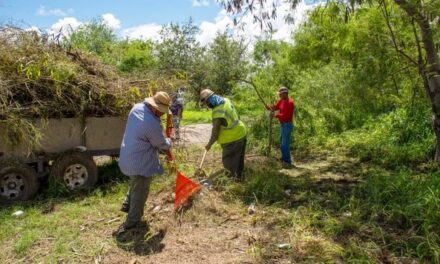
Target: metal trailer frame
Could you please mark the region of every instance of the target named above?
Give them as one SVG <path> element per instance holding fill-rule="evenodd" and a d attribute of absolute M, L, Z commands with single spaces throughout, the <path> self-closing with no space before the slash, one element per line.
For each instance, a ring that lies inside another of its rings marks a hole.
<path fill-rule="evenodd" d="M 5 142 L 5 137 L 1 135 L 5 128 L 0 125 L 0 174 L 2 170 L 2 164 L 22 164 L 22 166 L 29 166 L 34 169 L 38 178 L 46 177 L 50 172 L 51 168 L 50 163 L 55 162 L 64 156 L 74 153 L 81 153 L 90 157 L 97 156 L 110 156 L 115 157 L 119 156 L 120 147 L 125 130 L 126 122 L 123 118 L 117 117 L 91 117 L 83 119 L 81 118 L 41 119 L 31 120 L 40 133 L 41 137 L 40 143 L 38 148 L 31 151 L 23 144 L 12 146 Z"/>

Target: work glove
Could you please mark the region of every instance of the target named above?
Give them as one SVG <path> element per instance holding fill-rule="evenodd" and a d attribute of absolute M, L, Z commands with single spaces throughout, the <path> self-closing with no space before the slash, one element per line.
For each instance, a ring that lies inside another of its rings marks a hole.
<path fill-rule="evenodd" d="M 272 118 L 274 117 L 274 111 L 272 110 L 270 110 L 270 115 L 269 113 L 271 119 Z"/>
<path fill-rule="evenodd" d="M 212 146 L 208 144 L 208 145 L 205 146 L 206 151 L 209 151 L 211 147 Z"/>

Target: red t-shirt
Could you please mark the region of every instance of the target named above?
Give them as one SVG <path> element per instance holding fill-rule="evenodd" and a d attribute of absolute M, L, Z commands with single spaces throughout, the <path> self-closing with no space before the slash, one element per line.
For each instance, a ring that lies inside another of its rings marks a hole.
<path fill-rule="evenodd" d="M 287 99 L 280 99 L 277 104 L 273 106 L 273 110 L 279 110 L 275 117 L 278 118 L 281 123 L 290 122 L 292 122 L 294 110 L 295 106 L 294 107 L 294 102 L 292 98 L 288 97 Z"/>

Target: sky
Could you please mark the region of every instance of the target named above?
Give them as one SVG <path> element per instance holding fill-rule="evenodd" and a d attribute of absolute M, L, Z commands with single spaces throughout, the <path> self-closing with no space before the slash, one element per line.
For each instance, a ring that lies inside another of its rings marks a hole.
<path fill-rule="evenodd" d="M 242 19 L 242 27 L 233 26 L 233 21 L 230 14 L 227 14 L 223 7 L 214 0 L 90 0 L 0 0 L 0 24 L 14 24 L 26 29 L 39 29 L 46 32 L 55 33 L 61 31 L 65 34 L 92 19 L 99 18 L 109 25 L 121 38 L 140 39 L 158 39 L 161 26 L 170 22 L 179 23 L 188 21 L 189 17 L 193 18 L 195 24 L 201 27 L 196 39 L 203 45 L 208 44 L 214 39 L 217 33 L 230 29 L 236 37 L 243 37 L 250 41 L 260 38 L 264 35 L 259 26 L 254 23 L 251 15 L 245 15 Z M 281 40 L 290 41 L 291 32 L 295 30 L 304 18 L 305 13 L 313 7 L 316 0 L 306 0 L 299 5 L 293 14 L 297 23 L 290 25 L 285 23 L 284 18 L 287 14 L 292 12 L 283 0 L 268 0 L 278 4 L 278 18 L 273 22 L 273 27 L 276 31 L 272 38 Z"/>

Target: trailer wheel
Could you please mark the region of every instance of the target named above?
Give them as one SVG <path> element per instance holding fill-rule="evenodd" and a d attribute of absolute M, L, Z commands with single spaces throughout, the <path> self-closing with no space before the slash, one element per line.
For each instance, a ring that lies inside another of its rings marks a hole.
<path fill-rule="evenodd" d="M 0 203 L 11 203 L 19 201 L 24 201 L 29 200 L 34 197 L 39 188 L 39 183 L 37 175 L 34 169 L 25 164 L 19 164 L 15 165 L 9 165 L 5 167 L 0 170 Z"/>
<path fill-rule="evenodd" d="M 69 190 L 91 189 L 96 183 L 98 174 L 96 165 L 92 158 L 88 155 L 83 153 L 71 153 L 63 156 L 53 164 L 51 172 L 53 179 L 65 185 Z"/>

